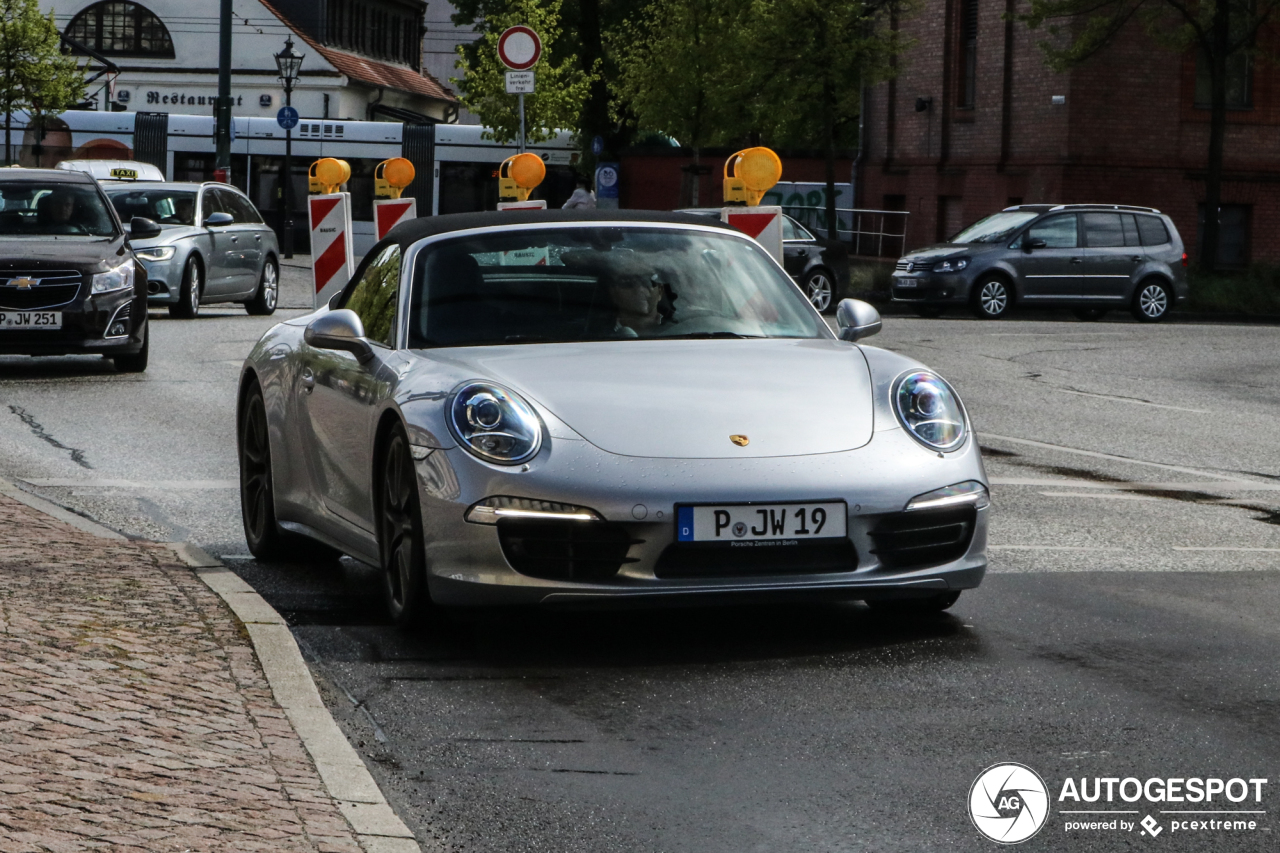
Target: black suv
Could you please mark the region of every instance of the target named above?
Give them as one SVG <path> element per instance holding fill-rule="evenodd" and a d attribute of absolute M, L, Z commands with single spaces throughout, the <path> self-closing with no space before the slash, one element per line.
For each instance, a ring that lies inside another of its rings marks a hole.
<path fill-rule="evenodd" d="M 892 301 L 911 304 L 921 316 L 936 317 L 948 306 L 967 306 L 982 320 L 1003 317 L 1015 305 L 1070 306 L 1081 319 L 1097 320 L 1112 308 L 1129 308 L 1138 321 L 1160 321 L 1175 304 L 1189 296 L 1185 270 L 1187 259 L 1182 241 L 1170 218 L 1151 208 L 1114 205 L 1019 205 L 986 217 L 944 243 L 912 252 L 900 259 L 892 276 Z"/>
<path fill-rule="evenodd" d="M 112 359 L 118 371 L 139 372 L 146 369 L 148 354 L 146 271 L 133 254 L 120 219 L 94 179 L 85 173 L 59 170 L 2 169 L 0 179 L 0 354 L 54 355 L 97 353 Z M 132 236 L 141 239 L 160 234 L 160 227 L 148 219 L 132 219 Z"/>

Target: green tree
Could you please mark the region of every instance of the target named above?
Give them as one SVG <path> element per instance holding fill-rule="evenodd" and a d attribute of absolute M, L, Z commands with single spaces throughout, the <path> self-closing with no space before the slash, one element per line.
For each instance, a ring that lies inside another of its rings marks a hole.
<path fill-rule="evenodd" d="M 1248 61 L 1255 52 L 1258 32 L 1276 19 L 1280 5 L 1274 0 L 1030 0 L 1030 11 L 1019 16 L 1032 29 L 1045 26 L 1050 37 L 1039 43 L 1050 67 L 1062 71 L 1084 62 L 1120 37 L 1135 21 L 1159 44 L 1182 55 L 1194 48 L 1208 73 L 1210 118 L 1207 158 L 1203 239 L 1198 265 L 1212 271 L 1217 265 L 1219 227 L 1217 214 L 1220 204 L 1228 94 L 1228 68 L 1233 61 Z"/>
<path fill-rule="evenodd" d="M 669 134 L 694 153 L 691 205 L 699 205 L 697 173 L 703 148 L 736 140 L 749 129 L 749 76 L 747 67 L 752 58 L 748 26 L 749 5 L 741 0 L 653 0 L 646 10 L 611 34 L 606 43 L 617 57 L 619 76 L 614 83 L 616 102 L 628 109 L 640 129 Z"/>
<path fill-rule="evenodd" d="M 837 239 L 835 165 L 838 149 L 856 144 L 864 88 L 893 76 L 893 59 L 906 47 L 893 19 L 910 11 L 905 0 L 754 0 L 749 18 L 754 48 L 749 66 L 752 126 L 765 139 L 778 146 L 818 147 L 825 153 L 827 190 L 825 215 L 829 239 Z"/>
<path fill-rule="evenodd" d="M 15 112 L 26 111 L 37 127 L 41 127 L 46 116 L 59 113 L 82 100 L 85 87 L 83 73 L 73 57 L 61 54 L 60 36 L 51 11 L 47 16 L 41 14 L 38 0 L 0 0 L 0 108 L 5 114 L 5 163 L 12 164 L 12 117 Z"/>
<path fill-rule="evenodd" d="M 583 105 L 598 69 L 583 69 L 575 53 L 546 48 L 556 46 L 561 36 L 560 16 L 561 0 L 513 0 L 501 11 L 487 13 L 480 25 L 482 37 L 473 44 L 459 46 L 457 67 L 463 71 L 462 77 L 450 79 L 459 88 L 461 102 L 488 126 L 497 142 L 510 143 L 518 138 L 520 124 L 517 96 L 505 92 L 505 67 L 497 56 L 498 40 L 504 30 L 522 23 L 537 32 L 544 45 L 544 56 L 535 67 L 536 92 L 525 96 L 526 138 L 529 143 L 550 139 L 558 129 L 576 129 Z"/>

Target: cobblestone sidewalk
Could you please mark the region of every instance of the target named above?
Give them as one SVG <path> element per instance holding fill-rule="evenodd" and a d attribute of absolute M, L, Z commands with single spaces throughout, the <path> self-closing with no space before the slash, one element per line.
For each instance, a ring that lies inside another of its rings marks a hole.
<path fill-rule="evenodd" d="M 224 603 L 163 545 L 102 539 L 75 529 L 0 495 L 0 852 L 93 851 L 164 853 L 223 851 L 360 851 L 351 828 L 326 790 L 303 746 L 274 699 L 246 634 Z"/>

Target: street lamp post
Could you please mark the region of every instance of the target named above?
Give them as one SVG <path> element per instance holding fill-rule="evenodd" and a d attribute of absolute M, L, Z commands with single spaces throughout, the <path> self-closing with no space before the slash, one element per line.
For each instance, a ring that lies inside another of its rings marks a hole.
<path fill-rule="evenodd" d="M 292 154 L 291 147 L 293 122 L 289 121 L 286 127 L 286 148 L 281 178 L 283 218 L 282 251 L 285 258 L 293 258 L 294 232 L 292 197 Z M 285 95 L 286 107 L 291 107 L 291 96 L 304 55 L 296 51 L 291 37 L 288 37 L 282 51 L 274 56 Z"/>

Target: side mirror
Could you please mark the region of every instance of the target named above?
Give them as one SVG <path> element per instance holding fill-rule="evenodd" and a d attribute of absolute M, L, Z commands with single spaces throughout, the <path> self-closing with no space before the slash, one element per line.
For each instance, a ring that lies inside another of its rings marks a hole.
<path fill-rule="evenodd" d="M 1046 248 L 1047 244 L 1045 240 L 1040 238 L 1024 238 L 1022 245 L 1024 253 L 1030 253 L 1034 249 L 1039 249 Z"/>
<path fill-rule="evenodd" d="M 131 220 L 129 228 L 130 234 L 130 239 L 137 240 L 143 240 L 155 238 L 162 234 L 162 230 L 161 226 L 151 219 L 142 217 L 135 216 Z"/>
<path fill-rule="evenodd" d="M 843 299 L 838 306 L 836 314 L 840 340 L 855 342 L 881 332 L 882 321 L 878 311 L 871 305 L 863 301 L 852 299 Z"/>
<path fill-rule="evenodd" d="M 229 225 L 234 223 L 234 219 L 232 215 L 228 213 L 219 211 L 211 214 L 202 221 L 204 225 L 210 227 L 215 227 Z"/>
<path fill-rule="evenodd" d="M 307 344 L 319 349 L 346 351 L 355 355 L 360 364 L 365 364 L 374 357 L 373 347 L 366 338 L 362 323 L 358 315 L 349 309 L 340 309 L 325 314 L 311 322 L 304 331 L 304 339 Z"/>

